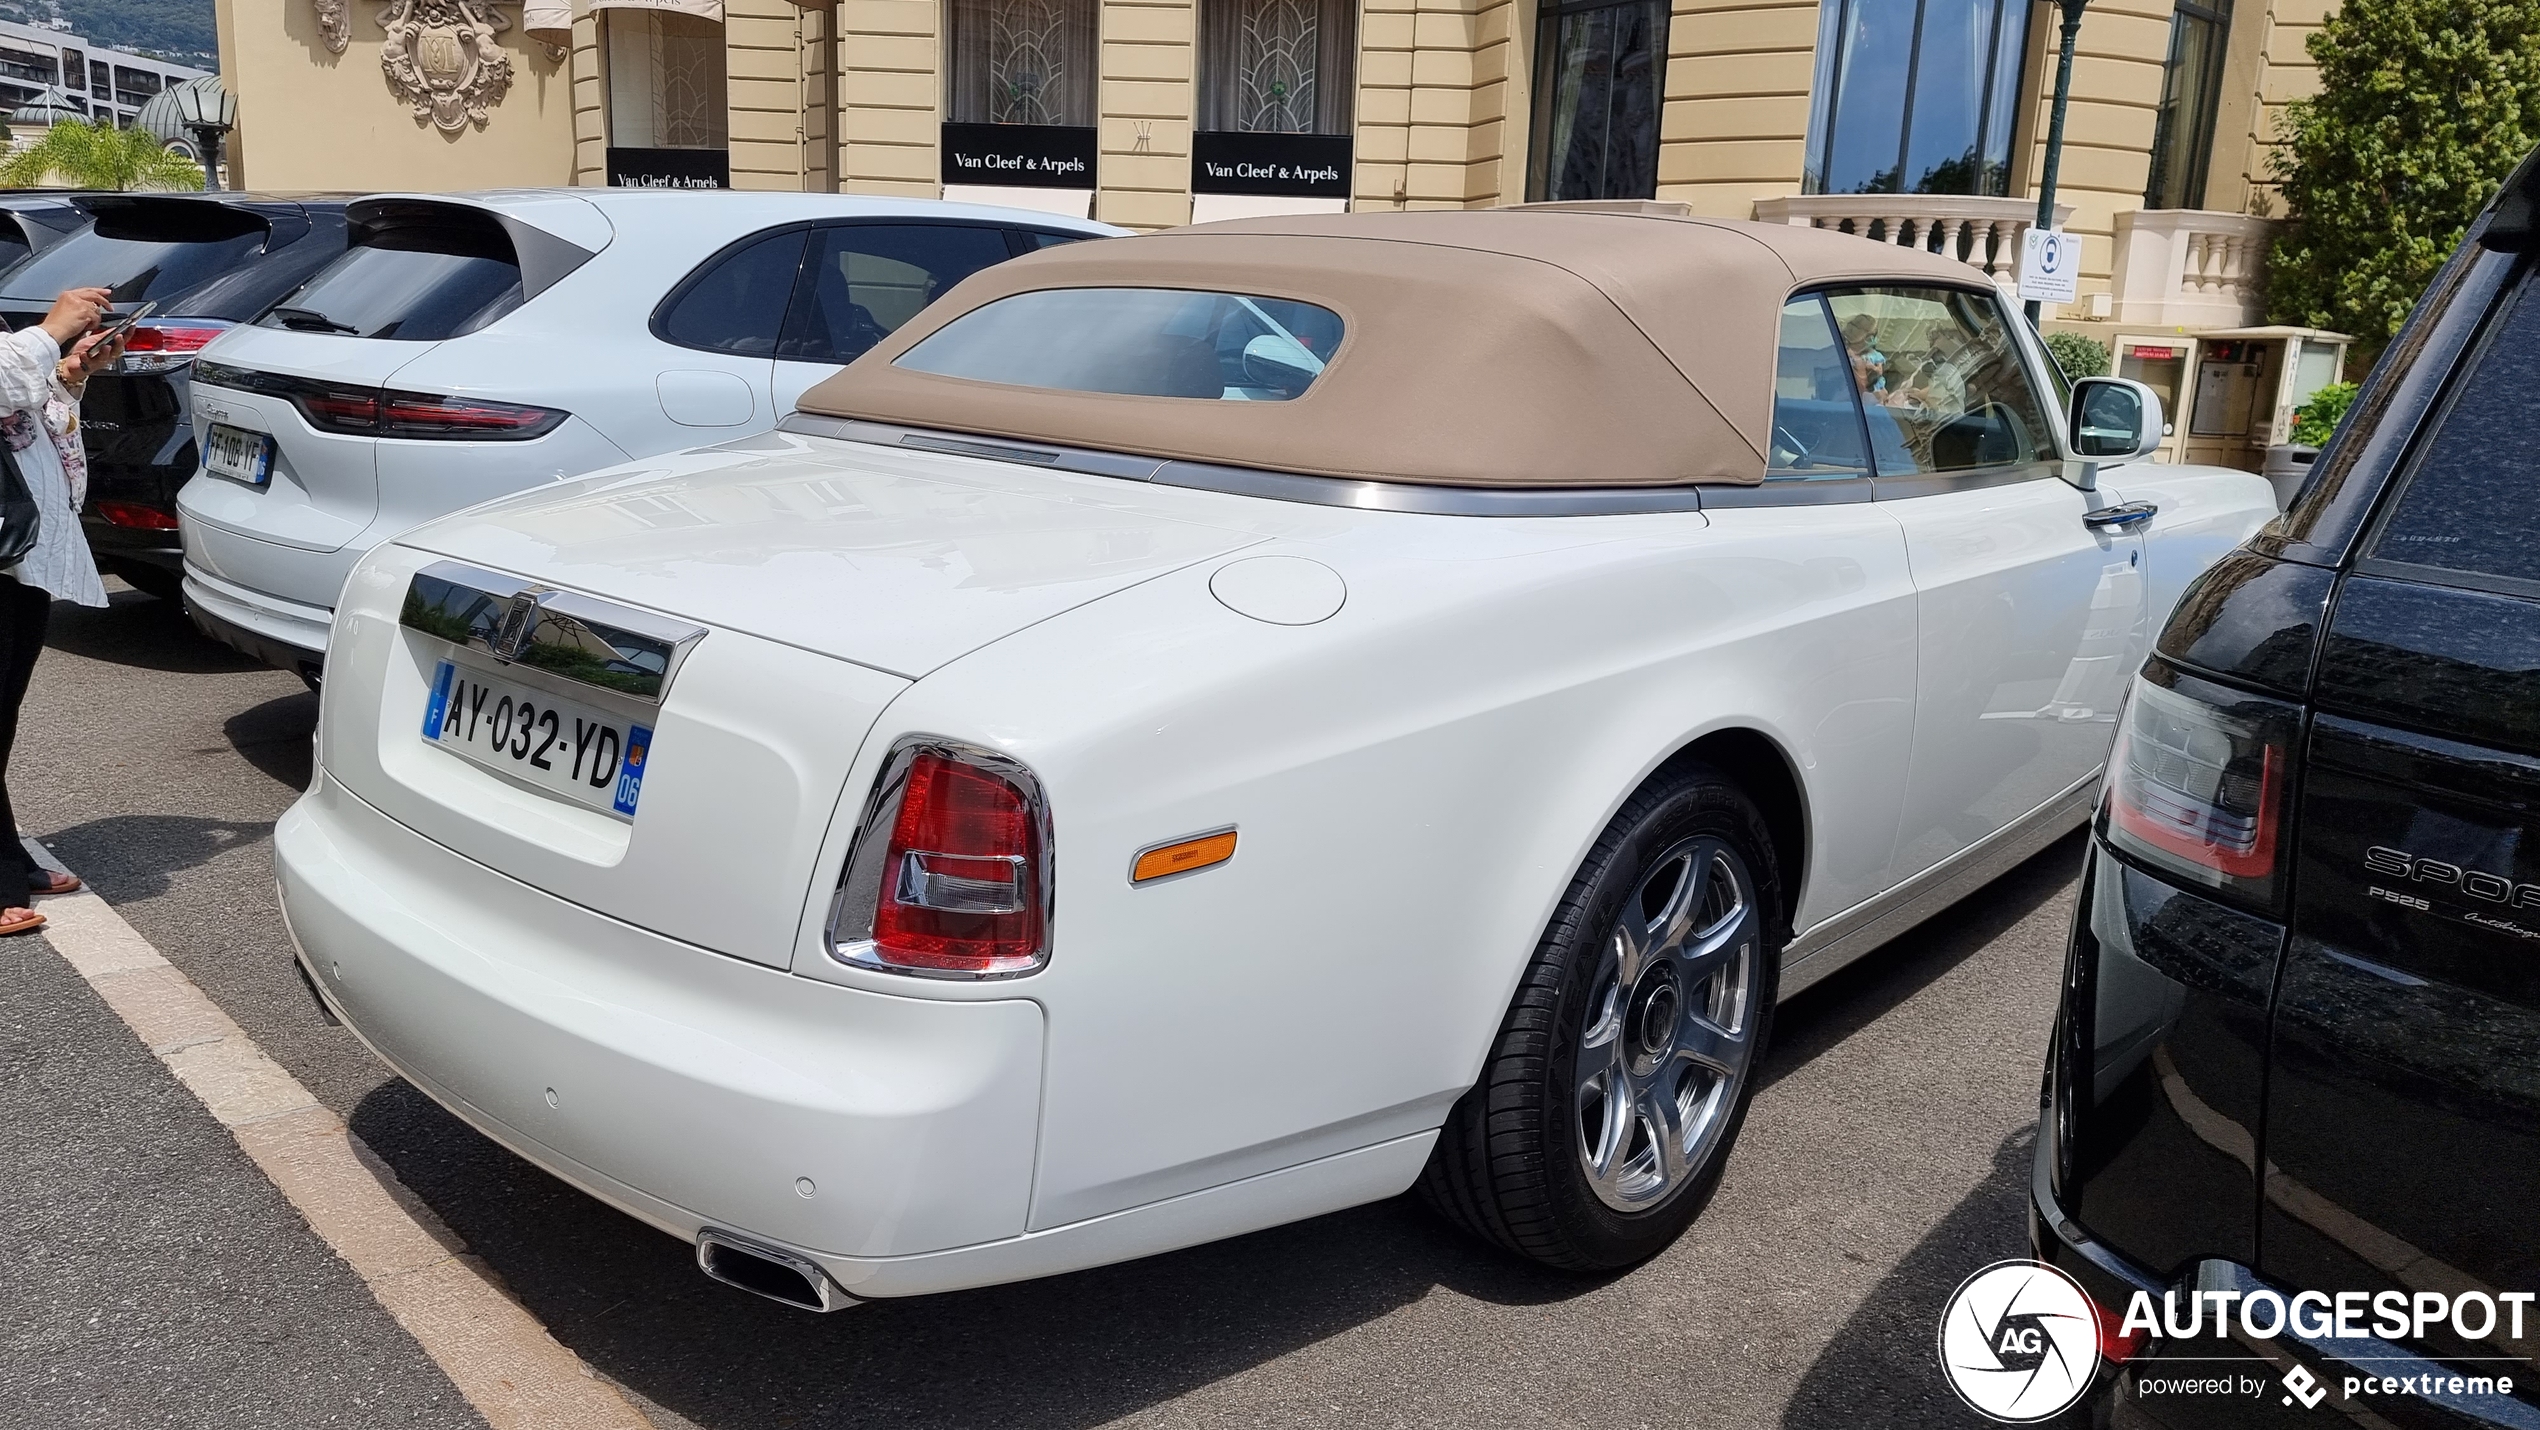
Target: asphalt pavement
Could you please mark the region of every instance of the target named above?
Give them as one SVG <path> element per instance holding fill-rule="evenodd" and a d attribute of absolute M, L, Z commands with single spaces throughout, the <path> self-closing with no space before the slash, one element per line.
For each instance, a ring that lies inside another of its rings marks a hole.
<path fill-rule="evenodd" d="M 1334 1426 L 1857 1427 L 1980 1425 L 1940 1380 L 1933 1352 L 1940 1305 L 1964 1276 L 2024 1249 L 2023 1205 L 2039 1072 L 2081 847 L 2068 838 L 1940 918 L 1785 1006 L 1760 1093 L 1720 1192 L 1690 1235 L 1652 1263 L 1615 1278 L 1555 1275 L 1459 1237 L 1406 1198 L 1116 1268 L 813 1317 L 704 1281 L 685 1246 L 581 1196 L 487 1141 L 378 1066 L 349 1034 L 324 1022 L 294 971 L 274 905 L 269 832 L 307 779 L 317 700 L 294 676 L 263 670 L 200 638 L 173 607 L 120 590 L 107 611 L 56 607 L 52 647 L 37 670 L 10 776 L 23 829 L 44 842 L 363 1139 L 547 1328 L 665 1430 L 842 1427 Z M 48 949 L 29 937 L 0 950 L 0 1426 L 479 1426 L 485 1422 L 150 1053 Z"/>

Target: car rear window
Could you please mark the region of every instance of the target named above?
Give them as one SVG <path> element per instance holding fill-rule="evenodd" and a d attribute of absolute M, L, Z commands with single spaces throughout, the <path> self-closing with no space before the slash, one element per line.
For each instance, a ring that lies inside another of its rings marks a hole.
<path fill-rule="evenodd" d="M 87 286 L 108 287 L 117 302 L 162 301 L 234 268 L 263 252 L 268 232 L 261 222 L 248 217 L 244 222 L 204 223 L 200 237 L 180 236 L 163 227 L 111 224 L 106 220 L 27 259 L 0 278 L 0 297 L 48 303 L 64 289 Z"/>
<path fill-rule="evenodd" d="M 2534 452 L 2530 417 L 2532 394 L 2540 388 L 2540 287 L 2527 279 L 2496 326 L 2429 440 L 2372 549 L 2372 557 L 2481 578 L 2501 579 L 2527 594 L 2540 593 L 2540 452 Z"/>
<path fill-rule="evenodd" d="M 442 222 L 376 224 L 363 230 L 358 242 L 258 321 L 261 326 L 388 340 L 435 341 L 476 331 L 518 307 L 523 300 L 522 272 L 508 236 L 490 220 L 484 223 Z"/>
<path fill-rule="evenodd" d="M 1014 294 L 964 314 L 919 342 L 895 362 L 900 368 L 992 383 L 1088 393 L 1276 402 L 1300 396 L 1310 387 L 1344 338 L 1343 320 L 1328 308 L 1293 300 L 1227 293 L 1135 288 L 1076 288 Z"/>

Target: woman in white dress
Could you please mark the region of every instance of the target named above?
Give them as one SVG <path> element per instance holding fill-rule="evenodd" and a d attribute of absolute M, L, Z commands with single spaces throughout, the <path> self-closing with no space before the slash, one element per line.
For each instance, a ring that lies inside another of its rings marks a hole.
<path fill-rule="evenodd" d="M 23 933 L 43 925 L 45 917 L 23 904 L 8 904 L 7 892 L 64 893 L 80 887 L 78 879 L 49 872 L 29 859 L 20 840 L 7 788 L 6 767 L 17 730 L 19 711 L 44 640 L 53 600 L 104 607 L 106 596 L 78 519 L 86 481 L 86 465 L 78 423 L 79 397 L 89 374 L 113 362 L 121 342 L 103 342 L 94 331 L 111 298 L 104 288 L 78 288 L 64 292 L 38 326 L 0 335 L 0 441 L 5 439 L 41 515 L 35 544 L 15 564 L 0 571 L 0 935 Z"/>

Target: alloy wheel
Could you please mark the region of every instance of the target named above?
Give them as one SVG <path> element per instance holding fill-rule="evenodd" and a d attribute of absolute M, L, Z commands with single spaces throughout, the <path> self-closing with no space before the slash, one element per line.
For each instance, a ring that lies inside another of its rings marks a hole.
<path fill-rule="evenodd" d="M 1759 1017 L 1761 918 L 1752 875 L 1733 846 L 1715 836 L 1700 836 L 1673 845 L 1654 862 L 1627 900 L 1603 948 L 1577 1042 L 1574 1105 L 1580 1163 L 1597 1198 L 1617 1211 L 1646 1212 L 1664 1204 L 1695 1179 L 1716 1150 L 1737 1108 L 1752 1066 Z"/>

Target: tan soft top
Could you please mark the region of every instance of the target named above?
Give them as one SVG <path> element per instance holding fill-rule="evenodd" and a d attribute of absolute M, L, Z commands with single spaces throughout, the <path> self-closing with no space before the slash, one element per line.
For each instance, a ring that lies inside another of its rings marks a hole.
<path fill-rule="evenodd" d="M 804 412 L 1161 457 L 1336 477 L 1462 486 L 1599 487 L 1761 482 L 1770 416 L 1780 307 L 1795 288 L 1832 279 L 1979 284 L 1964 264 L 1835 232 L 1669 215 L 1521 208 L 1319 216 L 1220 223 L 1049 249 L 975 274 L 799 401 Z M 1081 286 L 1192 289 L 1302 300 L 1334 310 L 1345 322 L 1344 340 L 1314 384 L 1293 401 L 1257 402 L 1063 392 L 941 376 L 893 367 L 896 358 L 960 315 L 1016 293 Z"/>

